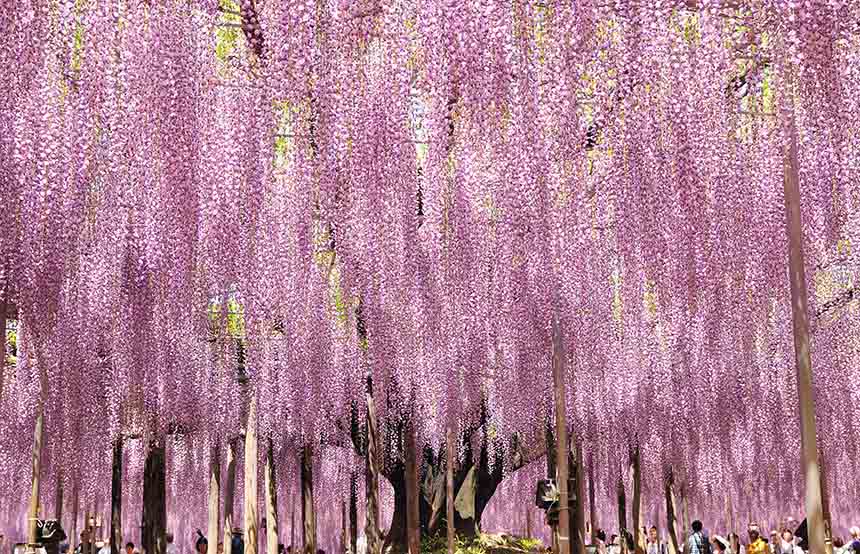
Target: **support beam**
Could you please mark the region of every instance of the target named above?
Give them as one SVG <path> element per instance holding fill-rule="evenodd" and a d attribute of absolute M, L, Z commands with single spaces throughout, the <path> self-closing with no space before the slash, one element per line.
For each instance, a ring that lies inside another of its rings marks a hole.
<path fill-rule="evenodd" d="M 77 479 L 73 479 L 72 500 L 71 526 L 70 527 L 72 533 L 68 534 L 70 544 L 73 544 L 79 540 L 77 522 L 78 518 L 79 496 L 79 484 Z"/>
<path fill-rule="evenodd" d="M 455 542 L 454 485 L 455 447 L 454 428 L 453 423 L 449 421 L 446 433 L 446 455 L 447 459 L 446 472 L 446 516 L 447 554 L 455 554 Z"/>
<path fill-rule="evenodd" d="M 266 460 L 265 476 L 266 508 L 266 543 L 267 545 L 266 554 L 278 554 L 278 534 L 279 528 L 278 521 L 277 498 L 277 490 L 274 465 L 273 447 L 270 439 L 267 451 Z"/>
<path fill-rule="evenodd" d="M 619 529 L 619 536 L 620 550 L 622 554 L 626 554 L 628 551 L 626 538 L 626 533 L 628 532 L 627 521 L 626 498 L 626 493 L 623 478 L 619 477 L 617 484 L 618 517 Z"/>
<path fill-rule="evenodd" d="M 123 447 L 122 438 L 118 437 L 114 445 L 112 465 L 111 486 L 111 521 L 110 544 L 111 554 L 119 554 L 122 550 L 122 477 L 123 455 Z"/>
<path fill-rule="evenodd" d="M 57 477 L 55 503 L 55 518 L 63 529 L 65 529 L 62 525 L 64 497 L 64 485 L 62 471 L 59 471 Z"/>
<path fill-rule="evenodd" d="M 154 441 L 150 446 L 145 464 L 143 490 L 143 507 L 141 541 L 143 554 L 166 554 L 165 532 L 166 526 L 166 490 L 165 467 L 165 448 Z"/>
<path fill-rule="evenodd" d="M 556 430 L 557 446 L 556 457 L 559 497 L 558 554 L 570 554 L 570 526 L 569 515 L 563 512 L 569 509 L 568 474 L 568 449 L 566 403 L 566 358 L 558 320 L 555 316 L 552 323 L 553 337 L 552 336 L 554 394 L 555 400 Z"/>
<path fill-rule="evenodd" d="M 208 554 L 217 554 L 217 546 L 220 541 L 219 529 L 220 525 L 220 459 L 219 446 L 217 442 L 211 446 L 210 451 L 209 491 L 208 506 L 208 525 L 207 530 Z"/>
<path fill-rule="evenodd" d="M 664 493 L 666 505 L 667 525 L 667 531 L 669 538 L 668 548 L 669 554 L 680 554 L 677 532 L 677 523 L 674 490 L 674 477 L 670 468 L 666 473 L 664 480 Z"/>
<path fill-rule="evenodd" d="M 357 541 L 358 535 L 357 531 L 358 519 L 358 509 L 357 505 L 358 501 L 358 476 L 354 470 L 351 475 L 350 498 L 349 504 L 350 546 L 350 554 L 357 554 Z"/>
<path fill-rule="evenodd" d="M 799 182 L 797 137 L 793 105 L 788 110 L 788 134 L 784 152 L 784 199 L 789 251 L 788 256 L 792 307 L 797 389 L 800 418 L 801 440 L 801 459 L 805 482 L 805 510 L 807 518 L 809 541 L 809 554 L 825 554 L 825 526 L 816 434 L 809 335 L 807 297 L 807 285 L 805 275 L 801 205 Z M 787 94 L 790 103 L 793 92 L 789 90 Z"/>
<path fill-rule="evenodd" d="M 366 383 L 367 434 L 366 459 L 366 472 L 365 476 L 366 488 L 366 503 L 367 507 L 366 514 L 365 535 L 367 543 L 366 554 L 381 554 L 382 541 L 379 526 L 379 470 L 378 459 L 379 439 L 371 377 L 368 375 Z"/>
<path fill-rule="evenodd" d="M 420 554 L 420 515 L 419 511 L 421 490 L 418 475 L 418 466 L 417 462 L 415 428 L 414 423 L 411 418 L 406 427 L 405 456 L 405 475 L 407 511 L 407 534 L 409 554 Z"/>
<path fill-rule="evenodd" d="M 643 524 L 641 509 L 641 479 L 640 454 L 638 446 L 634 446 L 631 451 L 630 456 L 632 479 L 633 498 L 632 501 L 632 523 L 634 527 L 633 532 L 634 543 L 644 550 L 646 549 L 645 538 L 641 531 Z"/>
<path fill-rule="evenodd" d="M 313 453 L 311 447 L 306 446 L 302 449 L 300 462 L 301 468 L 301 487 L 303 542 L 305 554 L 316 554 L 317 550 L 317 531 L 313 484 Z"/>
<path fill-rule="evenodd" d="M 226 464 L 227 478 L 225 486 L 224 503 L 223 550 L 225 554 L 232 554 L 232 546 L 235 490 L 236 474 L 235 445 L 232 441 L 228 442 Z"/>
<path fill-rule="evenodd" d="M 571 495 L 574 499 L 573 508 L 572 527 L 572 531 L 576 548 L 574 554 L 585 554 L 585 512 L 584 475 L 581 444 L 578 440 L 575 440 L 572 454 L 574 471 L 573 472 L 574 478 L 572 481 L 574 488 Z"/>
<path fill-rule="evenodd" d="M 32 456 L 32 470 L 31 495 L 28 513 L 28 522 L 27 553 L 35 553 L 38 538 L 37 529 L 37 522 L 40 506 L 39 502 L 41 470 L 42 446 L 43 440 L 44 404 L 44 395 L 38 402 L 36 419 L 34 426 L 34 442 Z"/>
<path fill-rule="evenodd" d="M 588 484 L 589 506 L 589 514 L 591 534 L 591 544 L 596 545 L 597 543 L 597 536 L 598 526 L 595 499 L 594 468 L 594 457 L 593 454 L 590 458 L 588 468 Z"/>
<path fill-rule="evenodd" d="M 258 488 L 258 452 L 256 406 L 256 396 L 252 394 L 249 403 L 249 409 L 246 427 L 244 459 L 244 527 L 245 536 L 244 549 L 245 554 L 257 554 L 258 548 L 258 500 L 257 496 Z"/>

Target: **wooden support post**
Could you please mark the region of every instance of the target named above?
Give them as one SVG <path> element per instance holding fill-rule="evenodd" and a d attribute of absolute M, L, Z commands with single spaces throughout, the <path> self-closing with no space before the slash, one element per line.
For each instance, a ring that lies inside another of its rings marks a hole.
<path fill-rule="evenodd" d="M 217 442 L 210 447 L 210 461 L 208 503 L 208 523 L 207 530 L 208 554 L 217 554 L 217 546 L 220 541 L 219 526 L 220 528 L 220 456 L 218 443 Z"/>
<path fill-rule="evenodd" d="M 454 429 L 453 422 L 449 421 L 446 432 L 446 519 L 447 541 L 447 554 L 455 554 L 456 544 L 455 546 L 454 505 L 454 476 L 455 458 Z"/>
<path fill-rule="evenodd" d="M 585 475 L 581 444 L 578 440 L 575 443 L 575 463 L 576 487 L 575 491 L 576 499 L 575 525 L 578 545 L 578 549 L 577 554 L 585 554 L 586 539 L 585 510 Z"/>
<path fill-rule="evenodd" d="M 418 477 L 418 467 L 416 449 L 415 426 L 411 418 L 406 427 L 405 456 L 405 474 L 407 513 L 407 534 L 409 554 L 420 554 L 420 516 L 419 512 L 420 498 L 420 485 Z"/>
<path fill-rule="evenodd" d="M 574 554 L 585 554 L 584 513 L 584 506 L 583 497 L 581 489 L 583 478 L 581 474 L 581 465 L 578 458 L 579 450 L 577 445 L 568 454 L 568 462 L 571 469 L 569 482 L 571 486 L 569 493 L 569 512 L 571 536 L 571 552 Z M 576 444 L 577 440 L 571 439 L 572 444 Z"/>
<path fill-rule="evenodd" d="M 618 516 L 619 528 L 619 533 L 620 550 L 622 554 L 626 554 L 628 550 L 627 548 L 626 535 L 628 530 L 627 525 L 626 502 L 626 494 L 623 479 L 619 476 L 617 484 Z"/>
<path fill-rule="evenodd" d="M 73 544 L 79 541 L 77 522 L 78 518 L 79 496 L 79 483 L 77 479 L 73 480 L 72 498 L 71 531 L 68 535 L 70 544 Z"/>
<path fill-rule="evenodd" d="M 827 467 L 823 458 L 819 455 L 819 461 L 821 473 L 821 484 L 822 504 L 825 538 L 825 550 L 826 554 L 833 554 L 833 547 L 831 521 L 829 491 L 827 483 Z"/>
<path fill-rule="evenodd" d="M 34 428 L 34 443 L 32 457 L 32 474 L 31 495 L 28 513 L 28 536 L 27 553 L 35 553 L 38 539 L 37 528 L 37 522 L 40 507 L 39 500 L 43 435 L 43 424 L 44 418 L 43 414 L 44 396 L 38 400 L 37 413 Z"/>
<path fill-rule="evenodd" d="M 273 447 L 270 439 L 268 447 L 266 459 L 265 477 L 266 505 L 266 525 L 267 554 L 278 554 L 278 529 L 277 490 L 274 465 Z"/>
<path fill-rule="evenodd" d="M 165 447 L 154 442 L 150 447 L 145 464 L 144 472 L 142 529 L 141 538 L 143 554 L 166 554 L 165 532 L 166 524 L 166 490 L 165 467 Z"/>
<path fill-rule="evenodd" d="M 682 520 L 681 538 L 685 541 L 690 533 L 690 525 L 688 509 L 688 504 L 686 490 L 686 484 L 685 482 L 680 485 Z"/>
<path fill-rule="evenodd" d="M 258 453 L 256 407 L 256 396 L 251 394 L 249 405 L 249 411 L 246 425 L 244 463 L 244 529 L 245 535 L 244 550 L 245 554 L 257 554 L 258 548 L 258 500 L 257 496 L 258 488 Z"/>
<path fill-rule="evenodd" d="M 784 154 L 784 199 L 789 250 L 789 268 L 798 400 L 799 405 L 802 453 L 801 458 L 805 481 L 805 506 L 809 537 L 809 554 L 825 554 L 825 526 L 816 434 L 810 348 L 807 315 L 807 288 L 805 276 L 802 221 L 799 182 L 797 142 L 793 103 L 789 109 L 787 142 Z M 786 93 L 791 103 L 793 90 Z"/>
<path fill-rule="evenodd" d="M 349 554 L 350 550 L 349 542 L 349 537 L 350 533 L 349 528 L 347 508 L 347 502 L 342 500 L 341 505 L 341 554 Z"/>
<path fill-rule="evenodd" d="M 596 546 L 597 542 L 597 538 L 598 526 L 595 499 L 594 470 L 594 456 L 592 455 L 589 462 L 588 477 L 589 482 L 588 486 L 589 490 L 589 513 L 591 533 L 591 543 Z"/>
<path fill-rule="evenodd" d="M 674 492 L 674 477 L 670 468 L 666 473 L 664 480 L 664 492 L 666 505 L 667 525 L 667 532 L 669 536 L 668 550 L 670 554 L 680 554 L 677 533 L 677 523 Z"/>
<path fill-rule="evenodd" d="M 553 372 L 555 399 L 557 449 L 556 454 L 556 460 L 558 476 L 559 504 L 559 543 L 558 554 L 570 554 L 570 523 L 568 515 L 563 512 L 569 508 L 568 475 L 568 449 L 566 403 L 566 358 L 558 319 L 554 316 L 552 324 L 553 335 L 552 339 L 553 361 Z"/>
<path fill-rule="evenodd" d="M 0 402 L 2 402 L 4 395 L 4 386 L 6 359 L 6 324 L 9 304 L 6 295 L 5 289 L 0 289 L 0 295 L 3 295 L 0 299 Z"/>
<path fill-rule="evenodd" d="M 526 505 L 525 512 L 525 523 L 526 527 L 525 530 L 525 538 L 532 538 L 532 530 L 531 511 L 531 507 Z"/>
<path fill-rule="evenodd" d="M 357 505 L 358 501 L 358 476 L 354 470 L 351 475 L 350 499 L 349 503 L 350 547 L 350 554 L 357 554 L 357 540 L 358 536 L 357 532 L 358 518 L 358 509 Z"/>
<path fill-rule="evenodd" d="M 111 517 L 110 548 L 112 554 L 119 554 L 123 547 L 122 542 L 122 480 L 123 448 L 122 437 L 116 439 L 113 451 L 111 487 Z"/>
<path fill-rule="evenodd" d="M 366 554 L 381 554 L 382 546 L 381 533 L 379 527 L 379 477 L 378 454 L 379 443 L 378 432 L 371 378 L 368 374 L 366 385 L 367 433 L 366 456 L 366 472 L 365 476 L 366 486 L 366 511 L 365 534 L 367 545 Z"/>
<path fill-rule="evenodd" d="M 301 456 L 301 486 L 303 537 L 303 542 L 305 554 L 316 554 L 317 548 L 317 539 L 316 516 L 314 502 L 313 477 L 313 456 L 311 447 L 306 446 L 302 449 Z"/>
<path fill-rule="evenodd" d="M 632 523 L 634 527 L 633 535 L 635 544 L 645 550 L 645 537 L 640 530 L 643 526 L 643 521 L 641 511 L 641 479 L 640 456 L 638 445 L 631 450 L 631 467 L 633 486 L 632 515 Z"/>
<path fill-rule="evenodd" d="M 293 495 L 293 502 L 290 502 L 291 508 L 291 542 L 290 544 L 293 548 L 293 554 L 295 554 L 297 546 L 296 539 L 296 505 L 295 498 L 301 495 Z"/>
<path fill-rule="evenodd" d="M 223 548 L 224 554 L 232 554 L 232 548 L 234 505 L 236 473 L 235 445 L 232 441 L 228 442 L 226 463 L 227 479 L 225 486 L 224 501 L 224 505 Z"/>
<path fill-rule="evenodd" d="M 63 529 L 66 530 L 62 525 L 64 497 L 64 485 L 62 472 L 58 471 L 56 488 L 55 505 L 55 518 Z"/>

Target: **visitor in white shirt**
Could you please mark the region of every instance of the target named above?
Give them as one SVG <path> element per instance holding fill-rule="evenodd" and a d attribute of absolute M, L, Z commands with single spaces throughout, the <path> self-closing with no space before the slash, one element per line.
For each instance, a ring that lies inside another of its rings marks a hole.
<path fill-rule="evenodd" d="M 178 549 L 174 543 L 174 537 L 173 533 L 166 533 L 166 536 L 165 536 L 167 544 L 166 547 L 166 554 L 178 554 Z"/>

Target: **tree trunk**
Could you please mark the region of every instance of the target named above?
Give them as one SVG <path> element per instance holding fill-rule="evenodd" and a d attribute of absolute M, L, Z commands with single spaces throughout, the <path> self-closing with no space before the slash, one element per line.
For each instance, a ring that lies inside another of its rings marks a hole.
<path fill-rule="evenodd" d="M 258 535 L 258 453 L 256 407 L 256 396 L 252 394 L 249 403 L 249 411 L 246 425 L 244 463 L 244 525 L 245 539 L 244 550 L 245 554 L 257 554 L 259 546 Z"/>
<path fill-rule="evenodd" d="M 626 509 L 626 494 L 624 486 L 623 479 L 619 477 L 617 485 L 618 507 L 619 533 L 620 551 L 624 554 L 628 551 L 626 539 L 627 526 Z"/>
<path fill-rule="evenodd" d="M 223 548 L 224 554 L 232 554 L 232 546 L 234 505 L 236 473 L 235 445 L 232 441 L 228 442 L 226 466 L 227 472 L 227 479 L 224 496 L 224 507 Z"/>
<path fill-rule="evenodd" d="M 313 466 L 312 451 L 310 447 L 306 446 L 302 449 L 301 458 L 302 516 L 304 550 L 306 554 L 316 554 L 317 548 L 317 541 L 316 516 L 314 506 L 313 475 Z"/>
<path fill-rule="evenodd" d="M 366 484 L 366 516 L 365 533 L 367 544 L 367 554 L 381 554 L 381 537 L 379 525 L 379 477 L 378 454 L 379 443 L 377 423 L 371 381 L 368 376 L 366 392 L 367 423 L 366 466 L 365 480 Z"/>
<path fill-rule="evenodd" d="M 688 505 L 686 491 L 686 483 L 682 483 L 680 490 L 681 494 L 682 523 L 682 528 L 681 532 L 682 540 L 685 541 L 689 534 L 690 524 L 688 510 Z"/>
<path fill-rule="evenodd" d="M 645 549 L 645 538 L 641 531 L 643 524 L 641 510 L 641 479 L 640 456 L 638 445 L 631 451 L 631 465 L 633 486 L 632 513 L 632 522 L 634 526 L 633 536 L 635 544 Z"/>
<path fill-rule="evenodd" d="M 113 452 L 111 490 L 111 523 L 110 544 L 111 554 L 119 554 L 123 546 L 122 543 L 122 478 L 123 448 L 122 439 L 121 437 L 116 440 Z"/>
<path fill-rule="evenodd" d="M 143 508 L 141 542 L 144 554 L 165 554 L 166 550 L 165 537 L 166 515 L 165 448 L 154 443 L 152 443 L 145 464 L 143 490 Z"/>
<path fill-rule="evenodd" d="M 72 496 L 71 533 L 68 535 L 69 539 L 69 544 L 73 544 L 79 540 L 77 524 L 79 499 L 79 484 L 77 479 L 74 479 L 73 483 Z"/>
<path fill-rule="evenodd" d="M 65 530 L 62 524 L 64 497 L 64 486 L 62 473 L 58 472 L 56 489 L 55 506 L 55 518 L 61 527 Z"/>
<path fill-rule="evenodd" d="M 341 554 L 349 554 L 349 538 L 350 534 L 348 520 L 347 502 L 342 500 L 341 505 Z"/>
<path fill-rule="evenodd" d="M 208 521 L 207 534 L 208 548 L 207 552 L 210 554 L 217 554 L 217 546 L 220 541 L 219 529 L 220 519 L 220 460 L 219 445 L 216 443 L 211 446 L 210 451 L 209 497 L 208 500 Z"/>
<path fill-rule="evenodd" d="M 418 468 L 416 448 L 415 427 L 411 420 L 406 426 L 405 457 L 405 480 L 407 511 L 407 531 L 409 554 L 420 554 L 420 528 L 421 524 L 419 511 L 421 490 L 418 475 Z"/>
<path fill-rule="evenodd" d="M 594 458 L 593 454 L 590 458 L 588 477 L 589 481 L 589 513 L 591 532 L 591 544 L 597 544 L 597 534 L 598 526 L 595 499 L 594 470 Z"/>
<path fill-rule="evenodd" d="M 358 479 L 357 475 L 354 470 L 351 475 L 350 499 L 349 504 L 350 546 L 350 550 L 351 554 L 357 554 L 357 541 L 358 535 L 357 530 L 358 520 L 357 507 L 358 497 L 357 495 Z"/>
<path fill-rule="evenodd" d="M 37 413 L 34 429 L 34 443 L 32 457 L 32 483 L 30 503 L 28 513 L 29 517 L 28 526 L 28 552 L 35 551 L 35 546 L 38 540 L 37 527 L 37 522 L 40 507 L 39 500 L 41 465 L 43 436 L 44 408 L 44 395 L 38 400 Z"/>
<path fill-rule="evenodd" d="M 585 528 L 584 505 L 584 496 L 583 492 L 584 484 L 583 465 L 581 459 L 581 448 L 577 441 L 574 441 L 576 444 L 569 456 L 570 464 L 573 469 L 571 475 L 572 475 L 571 482 L 572 487 L 571 496 L 572 501 L 571 506 L 570 521 L 572 537 L 572 551 L 576 554 L 585 554 Z"/>
<path fill-rule="evenodd" d="M 564 507 L 568 506 L 568 450 L 566 404 L 567 397 L 566 388 L 566 355 L 563 347 L 560 328 L 557 317 L 553 317 L 553 375 L 555 400 L 557 450 L 556 454 L 558 478 L 559 506 Z M 569 517 L 559 517 L 559 545 L 558 554 L 570 554 L 570 532 Z"/>
<path fill-rule="evenodd" d="M 664 480 L 664 492 L 666 505 L 667 525 L 667 531 L 670 540 L 668 546 L 669 554 L 680 554 L 677 533 L 677 523 L 674 492 L 674 479 L 671 470 L 669 470 Z"/>
<path fill-rule="evenodd" d="M 277 493 L 272 446 L 270 439 L 267 453 L 265 475 L 266 507 L 266 520 L 267 554 L 278 554 L 278 522 L 277 499 Z"/>
<path fill-rule="evenodd" d="M 824 554 L 826 549 L 825 542 L 825 526 L 816 434 L 810 348 L 807 315 L 807 286 L 805 275 L 801 205 L 799 186 L 797 138 L 792 105 L 789 118 L 788 139 L 784 156 L 784 196 L 786 228 L 789 244 L 789 269 L 792 306 L 797 388 L 800 418 L 801 438 L 801 459 L 805 480 L 805 510 L 807 519 L 810 554 Z"/>
<path fill-rule="evenodd" d="M 453 424 L 449 422 L 446 433 L 446 524 L 447 546 L 447 554 L 455 554 L 455 532 L 454 521 L 455 517 L 454 512 L 454 477 L 455 455 L 454 432 Z"/>

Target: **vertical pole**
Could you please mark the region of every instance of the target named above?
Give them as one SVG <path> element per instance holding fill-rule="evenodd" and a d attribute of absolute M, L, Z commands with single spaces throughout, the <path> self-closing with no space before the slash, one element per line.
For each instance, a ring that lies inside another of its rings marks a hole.
<path fill-rule="evenodd" d="M 589 513 L 591 533 L 591 543 L 596 546 L 597 543 L 597 536 L 598 526 L 595 499 L 594 470 L 594 455 L 590 455 L 588 475 L 589 483 Z"/>
<path fill-rule="evenodd" d="M 220 459 L 219 446 L 217 441 L 210 447 L 210 464 L 209 487 L 208 510 L 208 523 L 207 532 L 208 550 L 209 554 L 217 554 L 217 546 L 220 541 L 219 531 L 220 517 Z"/>
<path fill-rule="evenodd" d="M 278 554 L 278 530 L 277 491 L 274 467 L 273 447 L 270 439 L 267 452 L 265 474 L 266 510 L 266 519 L 267 523 L 266 530 L 267 545 L 266 554 Z"/>
<path fill-rule="evenodd" d="M 446 473 L 446 518 L 447 540 L 447 554 L 455 554 L 455 533 L 454 520 L 455 516 L 454 509 L 454 468 L 455 460 L 454 429 L 453 422 L 449 421 L 447 426 L 446 437 L 446 454 L 447 458 Z"/>
<path fill-rule="evenodd" d="M 165 467 L 165 447 L 152 443 L 146 461 L 144 471 L 142 531 L 142 546 L 144 554 L 165 554 L 166 550 L 165 536 L 166 518 L 166 490 Z"/>
<path fill-rule="evenodd" d="M 38 538 L 37 533 L 37 521 L 39 513 L 39 496 L 41 465 L 43 434 L 43 397 L 38 400 L 37 414 L 34 429 L 34 443 L 32 457 L 32 480 L 31 495 L 28 513 L 28 540 L 27 551 L 35 553 Z"/>
<path fill-rule="evenodd" d="M 418 480 L 418 468 L 416 450 L 415 426 L 411 416 L 406 428 L 405 461 L 405 470 L 407 513 L 407 534 L 409 554 L 420 554 L 420 525 L 419 504 L 420 486 Z"/>
<path fill-rule="evenodd" d="M 303 541 L 305 554 L 316 554 L 317 548 L 317 539 L 316 516 L 314 506 L 313 472 L 312 448 L 306 445 L 302 450 L 301 457 L 302 516 L 303 530 Z"/>
<path fill-rule="evenodd" d="M 833 554 L 831 519 L 829 495 L 827 481 L 827 467 L 823 457 L 819 456 L 819 460 L 821 473 L 821 486 L 825 542 L 825 550 L 826 554 Z"/>
<path fill-rule="evenodd" d="M 810 554 L 825 554 L 825 530 L 814 411 L 814 398 L 812 386 L 812 374 L 807 315 L 807 291 L 805 275 L 802 224 L 798 173 L 797 134 L 794 119 L 793 105 L 788 116 L 788 135 L 784 155 L 784 198 L 789 249 L 789 267 L 798 399 L 799 403 L 802 453 L 801 458 L 805 481 L 805 508 L 808 526 Z M 789 99 L 794 91 L 788 91 Z"/>
<path fill-rule="evenodd" d="M 641 480 L 640 455 L 638 445 L 632 449 L 631 456 L 631 465 L 633 485 L 632 518 L 632 523 L 634 527 L 633 535 L 635 544 L 644 548 L 645 537 L 641 534 L 641 527 L 643 526 L 641 510 Z"/>
<path fill-rule="evenodd" d="M 372 386 L 372 380 L 369 374 L 366 381 L 367 434 L 366 457 L 366 503 L 367 507 L 366 516 L 365 533 L 367 544 L 367 554 L 381 554 L 382 547 L 379 526 L 379 475 L 378 456 L 379 440 Z"/>
<path fill-rule="evenodd" d="M 358 501 L 358 495 L 357 491 L 358 485 L 358 477 L 354 469 L 351 474 L 351 479 L 349 508 L 350 544 L 350 550 L 351 554 L 357 554 L 357 539 L 358 509 L 357 505 Z"/>
<path fill-rule="evenodd" d="M 349 533 L 350 535 L 348 519 L 347 506 L 346 501 L 341 501 L 341 550 L 342 554 L 349 554 Z"/>
<path fill-rule="evenodd" d="M 227 471 L 227 480 L 225 488 L 224 501 L 224 511 L 223 546 L 224 554 L 232 554 L 232 546 L 234 505 L 236 473 L 235 444 L 232 441 L 228 442 L 226 465 Z"/>
<path fill-rule="evenodd" d="M 112 554 L 118 554 L 122 548 L 122 473 L 123 451 L 122 436 L 116 439 L 113 452 L 112 469 L 111 492 L 111 521 L 110 546 Z"/>
<path fill-rule="evenodd" d="M 0 300 L 0 401 L 2 401 L 4 394 L 4 383 L 6 359 L 6 325 L 8 310 L 8 302 L 6 298 L 6 292 L 4 288 L 0 288 L 0 293 L 3 297 Z"/>
<path fill-rule="evenodd" d="M 77 523 L 78 517 L 79 493 L 79 484 L 77 479 L 73 480 L 72 499 L 71 531 L 69 535 L 70 546 L 79 540 Z"/>
<path fill-rule="evenodd" d="M 626 507 L 626 492 L 624 486 L 623 478 L 619 477 L 617 484 L 618 513 L 619 527 L 619 533 L 620 550 L 623 554 L 627 553 L 627 549 L 626 534 L 627 530 Z"/>
<path fill-rule="evenodd" d="M 525 534 L 526 538 L 531 538 L 532 536 L 531 508 L 528 505 L 525 509 L 525 517 L 526 527 Z"/>
<path fill-rule="evenodd" d="M 244 550 L 246 554 L 257 554 L 258 548 L 258 504 L 257 500 L 258 484 L 258 455 L 256 409 L 256 396 L 252 392 L 249 404 L 249 410 L 246 427 L 245 442 L 244 473 L 244 515 L 245 539 Z"/>
<path fill-rule="evenodd" d="M 667 525 L 667 531 L 670 540 L 668 546 L 669 554 L 680 554 L 677 533 L 677 522 L 674 493 L 673 489 L 674 485 L 674 478 L 671 468 L 666 473 L 664 481 L 664 489 L 666 505 Z"/>
<path fill-rule="evenodd" d="M 293 554 L 295 554 L 296 544 L 296 508 L 295 497 L 299 496 L 301 495 L 294 495 L 293 502 L 290 502 L 291 508 L 291 542 L 290 544 L 293 548 Z"/>
<path fill-rule="evenodd" d="M 64 484 L 62 471 L 58 471 L 57 479 L 55 503 L 55 517 L 61 527 L 62 527 L 64 496 Z"/>
<path fill-rule="evenodd" d="M 557 317 L 554 317 L 552 322 L 553 336 L 553 372 L 555 396 L 556 428 L 557 445 L 556 454 L 556 460 L 558 476 L 559 504 L 559 543 L 558 554 L 570 554 L 570 523 L 568 515 L 562 512 L 568 508 L 568 446 L 566 408 L 566 363 L 564 349 Z"/>

